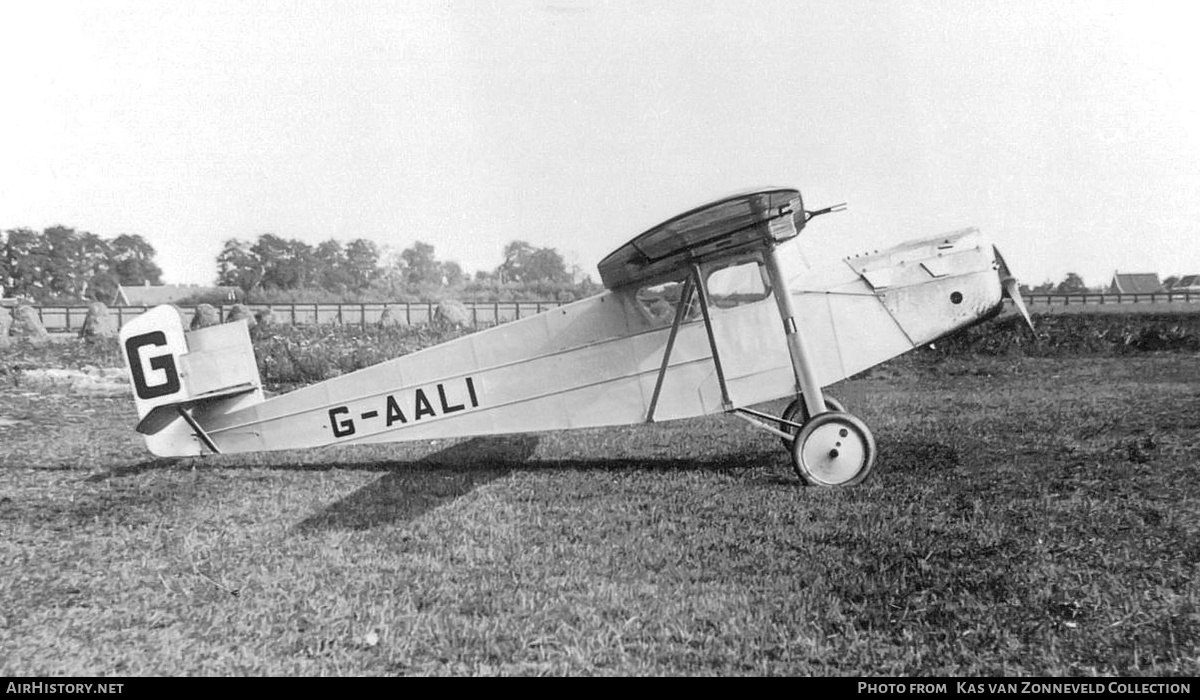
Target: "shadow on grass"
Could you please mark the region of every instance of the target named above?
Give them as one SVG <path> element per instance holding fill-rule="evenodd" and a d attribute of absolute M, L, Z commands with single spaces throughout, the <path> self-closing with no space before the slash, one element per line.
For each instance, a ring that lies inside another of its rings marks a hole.
<path fill-rule="evenodd" d="M 468 493 L 475 488 L 519 471 L 734 471 L 774 466 L 779 456 L 774 452 L 757 452 L 738 455 L 718 455 L 710 458 L 576 459 L 529 462 L 540 440 L 535 434 L 499 438 L 474 438 L 412 462 L 393 462 L 388 464 L 386 474 L 296 525 L 295 531 L 338 529 L 366 530 L 379 525 L 413 520 L 431 510 Z M 784 477 L 781 482 L 792 481 Z"/>
<path fill-rule="evenodd" d="M 381 524 L 413 520 L 441 505 L 468 493 L 477 486 L 501 478 L 526 462 L 538 446 L 538 438 L 529 434 L 512 437 L 471 439 L 412 462 L 390 463 L 386 474 L 296 525 L 294 529 L 299 532 L 330 529 L 368 529 Z"/>
<path fill-rule="evenodd" d="M 410 521 L 481 486 L 517 471 L 609 471 L 617 473 L 636 470 L 643 472 L 756 472 L 749 480 L 758 484 L 797 485 L 790 469 L 779 469 L 786 461 L 779 450 L 757 450 L 750 452 L 677 457 L 610 457 L 547 459 L 530 462 L 541 439 L 536 433 L 510 436 L 472 438 L 415 460 L 381 458 L 332 460 L 298 464 L 292 456 L 236 464 L 206 463 L 204 468 L 225 469 L 277 469 L 295 471 L 353 470 L 383 472 L 381 477 L 295 525 L 295 531 L 337 529 L 365 530 L 381 524 Z M 155 458 L 86 476 L 88 483 L 132 477 L 156 470 L 186 470 L 200 465 L 190 458 Z"/>
<path fill-rule="evenodd" d="M 116 467 L 108 470 L 90 475 L 82 480 L 89 482 L 96 482 L 105 481 L 109 479 L 136 476 L 148 471 L 170 468 L 179 463 L 179 458 L 156 458 L 139 462 L 135 464 Z"/>

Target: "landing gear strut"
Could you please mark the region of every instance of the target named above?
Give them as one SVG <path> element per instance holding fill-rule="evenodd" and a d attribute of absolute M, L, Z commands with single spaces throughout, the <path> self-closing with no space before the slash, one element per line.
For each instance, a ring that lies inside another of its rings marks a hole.
<path fill-rule="evenodd" d="M 787 406 L 781 416 L 780 429 L 791 434 L 792 438 L 781 438 L 781 443 L 785 449 L 790 449 L 795 437 L 811 417 L 805 404 L 803 396 L 801 394 Z M 824 400 L 826 408 L 830 411 L 846 412 L 845 408 L 841 402 L 826 394 Z"/>

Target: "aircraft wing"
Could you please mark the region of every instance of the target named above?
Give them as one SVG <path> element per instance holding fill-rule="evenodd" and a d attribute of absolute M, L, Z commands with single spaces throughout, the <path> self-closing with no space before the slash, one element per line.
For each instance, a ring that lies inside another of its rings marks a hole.
<path fill-rule="evenodd" d="M 639 235 L 603 259 L 599 265 L 599 273 L 606 288 L 616 289 L 650 279 L 668 276 L 676 270 L 686 270 L 690 264 L 723 255 L 730 255 L 772 242 L 781 242 L 796 236 L 805 223 L 805 217 L 800 192 L 794 189 L 772 188 L 738 194 L 704 205 L 673 218 Z"/>

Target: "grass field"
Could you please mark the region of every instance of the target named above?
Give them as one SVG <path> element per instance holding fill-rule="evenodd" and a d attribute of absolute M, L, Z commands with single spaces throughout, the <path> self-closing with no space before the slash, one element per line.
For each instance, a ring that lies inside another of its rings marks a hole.
<path fill-rule="evenodd" d="M 131 429 L 136 420 L 128 397 L 0 377 L 0 675 L 389 674 L 1197 675 L 1200 671 L 1200 361 L 1194 353 L 1146 353 L 1120 357 L 1067 358 L 929 357 L 897 361 L 831 390 L 874 429 L 881 453 L 872 478 L 856 488 L 824 490 L 800 486 L 777 439 L 733 419 L 713 418 L 642 427 L 392 446 L 165 461 L 152 461 Z"/>

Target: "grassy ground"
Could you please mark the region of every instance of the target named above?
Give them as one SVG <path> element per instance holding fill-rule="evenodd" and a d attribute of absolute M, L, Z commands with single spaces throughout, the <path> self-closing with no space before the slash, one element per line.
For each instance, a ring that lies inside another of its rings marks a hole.
<path fill-rule="evenodd" d="M 151 460 L 130 428 L 136 421 L 129 398 L 0 381 L 0 675 L 122 674 L 488 674 L 1195 675 L 1200 672 L 1200 356 L 1146 353 L 1134 356 L 1084 359 L 927 357 L 890 364 L 832 390 L 874 429 L 881 453 L 873 477 L 854 489 L 822 490 L 800 486 L 777 439 L 732 419 L 714 418 L 638 428 L 164 462 Z"/>

